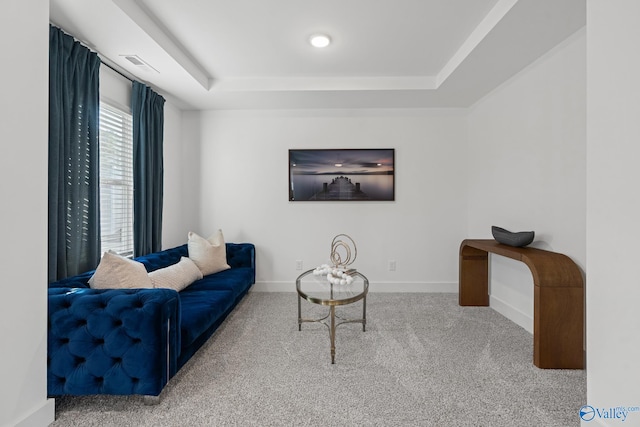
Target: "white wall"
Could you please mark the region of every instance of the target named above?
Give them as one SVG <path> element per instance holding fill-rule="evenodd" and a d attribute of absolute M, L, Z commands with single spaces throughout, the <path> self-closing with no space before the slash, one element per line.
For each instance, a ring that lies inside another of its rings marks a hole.
<path fill-rule="evenodd" d="M 357 243 L 358 257 L 354 265 L 370 278 L 372 290 L 457 291 L 457 255 L 460 242 L 466 235 L 466 127 L 464 110 L 385 110 L 345 111 L 325 110 L 321 111 L 234 111 L 187 113 L 183 140 L 200 141 L 196 149 L 201 160 L 199 178 L 191 177 L 199 184 L 200 214 L 193 231 L 206 235 L 221 227 L 227 241 L 250 241 L 257 245 L 257 289 L 293 290 L 294 279 L 302 272 L 295 269 L 296 260 L 302 260 L 306 270 L 328 261 L 331 241 L 336 234 L 347 233 Z M 288 148 L 394 148 L 396 160 L 396 200 L 392 202 L 288 202 Z M 388 260 L 397 261 L 397 271 L 388 271 Z"/>
<path fill-rule="evenodd" d="M 131 98 L 132 88 L 131 81 L 113 70 L 107 66 L 101 64 L 99 72 L 100 97 L 102 101 L 112 104 L 131 114 Z"/>
<path fill-rule="evenodd" d="M 164 178 L 162 247 L 165 249 L 186 243 L 189 224 L 185 220 L 184 212 L 193 208 L 185 202 L 185 198 L 189 197 L 189 192 L 183 189 L 186 176 L 185 169 L 190 166 L 183 159 L 184 148 L 181 136 L 182 128 L 182 111 L 166 100 L 164 110 L 164 139 L 163 146 L 164 156 L 163 160 L 164 168 Z"/>
<path fill-rule="evenodd" d="M 186 233 L 192 230 L 196 231 L 200 228 L 199 223 L 200 210 L 201 202 L 200 198 L 201 180 L 202 178 L 200 173 L 203 162 L 200 155 L 201 147 L 201 127 L 200 112 L 182 112 L 182 122 L 180 140 L 180 152 L 175 154 L 180 155 L 181 163 L 181 178 L 179 184 L 179 190 L 182 198 L 181 221 L 176 226 L 176 232 L 183 234 L 184 238 L 183 242 L 186 241 Z"/>
<path fill-rule="evenodd" d="M 468 121 L 469 155 L 468 179 L 469 189 L 469 207 L 468 230 L 470 238 L 491 238 L 491 226 L 496 225 L 514 231 L 535 230 L 536 241 L 530 246 L 567 254 L 584 270 L 586 263 L 585 235 L 586 225 L 586 158 L 586 33 L 581 30 L 494 91 L 470 109 Z M 490 275 L 491 306 L 529 331 L 533 332 L 533 281 L 529 269 L 522 263 L 499 256 L 491 256 Z"/>
<path fill-rule="evenodd" d="M 3 1 L 0 19 L 0 49 L 7 60 L 0 69 L 1 96 L 0 101 L 0 139 L 2 146 L 0 161 L 0 197 L 2 201 L 2 221 L 0 227 L 3 241 L 0 259 L 2 275 L 2 296 L 0 304 L 0 340 L 2 347 L 0 358 L 0 425 L 45 426 L 54 420 L 54 401 L 47 399 L 46 359 L 47 355 L 47 218 L 48 122 L 48 20 L 49 6 L 46 0 L 25 2 L 21 0 Z"/>
<path fill-rule="evenodd" d="M 640 239 L 638 220 L 640 216 L 640 169 L 637 162 L 640 157 L 640 59 L 637 53 L 640 34 L 637 18 L 640 14 L 640 3 L 635 0 L 622 0 L 611 2 L 589 0 L 587 6 L 587 69 L 588 119 L 587 136 L 587 267 L 588 275 L 587 298 L 587 363 L 588 403 L 595 407 L 640 406 L 640 346 L 637 341 L 640 330 L 640 282 L 638 272 L 637 244 Z M 625 425 L 640 425 L 640 413 L 630 413 Z M 601 425 L 623 425 L 617 420 L 598 420 Z"/>

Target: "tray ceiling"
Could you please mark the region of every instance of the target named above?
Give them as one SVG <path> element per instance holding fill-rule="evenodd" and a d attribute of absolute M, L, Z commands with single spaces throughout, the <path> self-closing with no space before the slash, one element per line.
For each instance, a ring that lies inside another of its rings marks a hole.
<path fill-rule="evenodd" d="M 183 109 L 467 107 L 585 25 L 585 0 L 327 0 L 320 2 L 301 0 L 50 0 L 50 21 L 100 53 L 103 61 L 155 88 Z M 332 39 L 331 45 L 322 49 L 313 48 L 307 41 L 313 33 L 327 33 Z M 131 55 L 145 64 L 133 65 Z"/>

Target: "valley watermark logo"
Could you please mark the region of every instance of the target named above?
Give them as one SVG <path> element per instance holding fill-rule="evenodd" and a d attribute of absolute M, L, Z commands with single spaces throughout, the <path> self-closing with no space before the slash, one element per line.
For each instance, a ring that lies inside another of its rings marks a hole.
<path fill-rule="evenodd" d="M 640 413 L 640 406 L 631 406 L 627 407 L 623 406 L 604 408 L 595 407 L 590 405 L 584 405 L 579 410 L 579 415 L 582 420 L 587 422 L 595 419 L 596 418 L 600 419 L 617 420 L 624 422 L 631 413 L 636 412 Z"/>

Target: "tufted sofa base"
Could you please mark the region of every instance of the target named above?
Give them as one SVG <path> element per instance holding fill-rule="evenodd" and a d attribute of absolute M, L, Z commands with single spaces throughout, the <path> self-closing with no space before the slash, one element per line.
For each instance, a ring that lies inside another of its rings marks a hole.
<path fill-rule="evenodd" d="M 105 394 L 159 396 L 165 385 L 211 336 L 244 296 L 255 281 L 255 247 L 247 243 L 227 243 L 227 260 L 232 269 L 203 277 L 179 293 L 170 289 L 92 289 L 87 286 L 93 272 L 89 272 L 50 284 L 48 292 L 48 396 Z M 177 263 L 182 256 L 188 256 L 187 244 L 178 247 L 137 258 L 149 272 Z"/>

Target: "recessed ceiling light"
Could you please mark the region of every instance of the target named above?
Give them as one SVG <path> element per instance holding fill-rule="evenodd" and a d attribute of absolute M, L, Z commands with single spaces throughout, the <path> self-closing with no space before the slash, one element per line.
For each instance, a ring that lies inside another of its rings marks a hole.
<path fill-rule="evenodd" d="M 326 47 L 331 43 L 331 39 L 328 35 L 322 34 L 313 34 L 309 39 L 310 44 L 315 47 L 318 48 L 322 48 Z"/>

